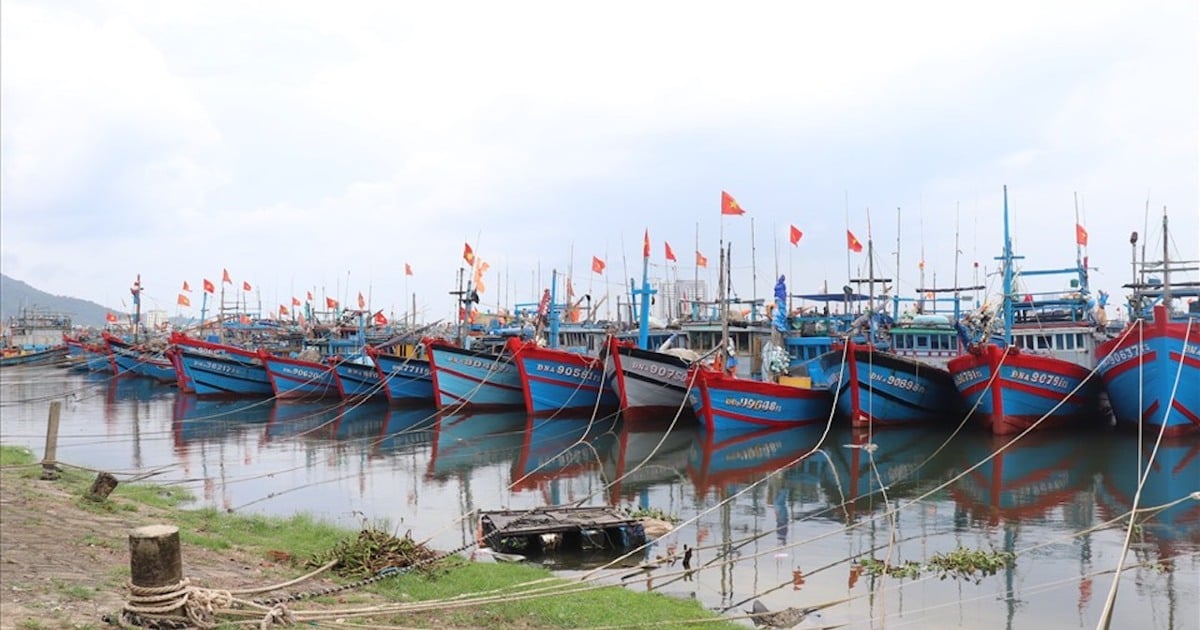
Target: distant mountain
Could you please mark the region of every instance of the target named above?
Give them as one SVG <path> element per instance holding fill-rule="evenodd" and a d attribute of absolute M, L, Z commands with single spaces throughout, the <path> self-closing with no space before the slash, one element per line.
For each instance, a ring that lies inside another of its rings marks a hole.
<path fill-rule="evenodd" d="M 106 316 L 110 309 L 94 302 L 63 296 L 56 296 L 39 290 L 22 281 L 0 274 L 0 318 L 6 320 L 11 316 L 18 314 L 22 308 L 38 307 L 47 310 L 69 314 L 75 325 L 102 327 L 106 324 Z"/>

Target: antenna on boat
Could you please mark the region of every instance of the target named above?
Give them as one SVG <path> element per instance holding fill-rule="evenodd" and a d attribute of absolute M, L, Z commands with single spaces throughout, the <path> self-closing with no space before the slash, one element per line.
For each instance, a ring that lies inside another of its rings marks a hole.
<path fill-rule="evenodd" d="M 1162 303 L 1169 313 L 1170 311 L 1171 294 L 1170 279 L 1169 250 L 1168 225 L 1168 219 L 1166 206 L 1164 204 L 1163 211 L 1163 233 L 1162 237 L 1163 245 L 1163 257 L 1162 261 L 1163 269 L 1163 286 Z"/>
<path fill-rule="evenodd" d="M 756 259 L 756 248 L 754 224 L 754 219 L 753 215 L 750 219 L 751 247 L 752 256 L 751 260 L 752 265 L 752 290 L 751 313 L 750 320 L 752 324 L 757 318 L 757 282 Z"/>
<path fill-rule="evenodd" d="M 1012 322 L 1013 312 L 1012 296 L 1013 288 L 1012 251 L 1009 224 L 1009 215 L 1007 188 L 1006 184 L 1003 188 L 1004 238 L 1004 250 L 1001 258 L 1003 267 L 1003 304 L 1005 335 L 1005 344 L 1011 343 Z"/>
<path fill-rule="evenodd" d="M 954 293 L 954 306 L 953 315 L 954 321 L 960 320 L 960 307 L 961 299 L 959 279 L 958 275 L 960 258 L 962 252 L 960 248 L 960 203 L 956 201 L 956 217 L 955 244 L 954 267 L 953 266 L 955 292 Z"/>

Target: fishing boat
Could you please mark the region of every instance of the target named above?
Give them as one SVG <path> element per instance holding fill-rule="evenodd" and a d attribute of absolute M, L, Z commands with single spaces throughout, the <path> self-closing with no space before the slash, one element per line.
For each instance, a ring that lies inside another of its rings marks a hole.
<path fill-rule="evenodd" d="M 512 409 L 525 410 L 525 401 L 519 371 L 508 352 L 485 349 L 475 350 L 457 346 L 443 340 L 431 340 L 427 346 L 432 376 L 435 403 L 440 410 L 465 411 L 496 411 Z"/>
<path fill-rule="evenodd" d="M 28 350 L 17 348 L 5 348 L 0 355 L 0 366 L 5 367 L 23 365 L 27 366 L 59 363 L 67 358 L 68 350 L 66 346 L 39 350 Z"/>
<path fill-rule="evenodd" d="M 260 349 L 257 354 L 265 369 L 271 384 L 274 396 L 279 399 L 318 400 L 328 398 L 340 398 L 341 395 L 336 383 L 334 366 L 328 362 L 321 361 L 319 352 L 311 350 L 294 357 L 279 356 Z"/>
<path fill-rule="evenodd" d="M 0 343 L 0 366 L 4 367 L 21 365 L 26 366 L 51 364 L 63 362 L 68 354 L 68 348 L 63 339 L 73 330 L 70 315 L 33 307 L 21 309 L 19 313 L 9 318 L 3 325 Z"/>
<path fill-rule="evenodd" d="M 64 335 L 61 340 L 67 345 L 67 353 L 73 356 L 78 356 L 82 360 L 83 369 L 89 372 L 102 372 L 110 370 L 108 355 L 108 348 L 102 343 L 95 343 L 78 336 Z"/>
<path fill-rule="evenodd" d="M 386 399 L 386 394 L 384 385 L 378 368 L 371 357 L 366 355 L 360 355 L 355 357 L 339 356 L 330 357 L 329 361 L 333 366 L 336 386 L 343 400 L 353 400 Z"/>
<path fill-rule="evenodd" d="M 178 367 L 182 372 L 176 374 L 188 382 L 196 395 L 203 397 L 271 397 L 274 392 L 264 364 L 257 351 L 211 341 L 197 339 L 176 333 L 170 339 L 175 351 Z"/>
<path fill-rule="evenodd" d="M 145 344 L 136 345 L 106 331 L 103 337 L 108 348 L 114 374 L 121 376 L 129 374 L 147 377 L 162 383 L 176 383 L 177 377 L 174 365 L 163 349 L 155 349 Z"/>
<path fill-rule="evenodd" d="M 551 347 L 544 347 L 532 340 L 526 341 L 511 337 L 507 343 L 507 350 L 518 369 L 526 409 L 531 413 L 539 416 L 563 412 L 594 411 L 602 413 L 617 409 L 618 401 L 615 391 L 607 385 L 602 361 L 595 357 Z"/>
<path fill-rule="evenodd" d="M 690 382 L 687 374 L 693 361 L 699 360 L 699 355 L 686 347 L 672 347 L 679 342 L 688 340 L 686 334 L 666 332 L 666 336 L 650 334 L 650 303 L 656 290 L 651 288 L 649 281 L 649 248 L 643 257 L 643 275 L 641 287 L 631 290 L 638 313 L 637 340 L 611 336 L 602 351 L 606 380 L 615 391 L 622 416 L 627 422 L 652 422 L 659 418 L 687 418 L 693 414 L 688 398 Z"/>
<path fill-rule="evenodd" d="M 404 339 L 399 339 L 375 346 L 367 345 L 366 352 L 374 360 L 377 371 L 384 386 L 384 392 L 391 405 L 421 405 L 433 403 L 434 391 L 430 364 L 426 354 L 424 341 L 415 341 Z"/>
<path fill-rule="evenodd" d="M 1200 364 L 1200 291 L 1200 282 L 1171 282 L 1171 271 L 1182 271 L 1196 260 L 1171 263 L 1168 257 L 1168 222 L 1164 211 L 1163 222 L 1164 260 L 1147 265 L 1138 263 L 1135 252 L 1134 270 L 1141 268 L 1140 276 L 1146 276 L 1149 270 L 1161 271 L 1162 277 L 1154 282 L 1135 276 L 1133 283 L 1124 286 L 1133 290 L 1128 307 L 1129 323 L 1115 338 L 1102 343 L 1096 350 L 1100 373 L 1118 425 L 1171 436 L 1200 432 Z M 1185 309 L 1176 307 L 1185 298 L 1191 298 Z M 1136 252 L 1137 234 L 1130 240 Z"/>
<path fill-rule="evenodd" d="M 663 348 L 652 350 L 639 347 L 632 342 L 614 336 L 609 339 L 607 351 L 603 354 L 606 379 L 615 390 L 619 407 L 624 418 L 629 422 L 651 421 L 657 418 L 672 418 L 679 416 L 690 420 L 694 414 L 687 397 L 690 383 L 687 375 L 692 362 L 699 357 L 696 353 L 685 348 Z"/>
<path fill-rule="evenodd" d="M 992 339 L 988 327 L 979 332 L 964 354 L 949 361 L 948 367 L 966 408 L 996 435 L 1007 435 L 1034 429 L 1044 430 L 1094 420 L 1099 417 L 1100 379 L 1091 377 L 1095 359 L 1097 321 L 1094 314 L 1095 304 L 1089 293 L 1086 268 L 1078 248 L 1076 264 L 1073 268 L 1020 271 L 1023 276 L 1067 274 L 1075 275 L 1069 295 L 1025 294 L 1024 300 L 1017 294 L 1015 261 L 1021 258 L 1013 254 L 1009 228 L 1007 192 L 1004 188 L 1004 251 L 1000 259 L 1003 265 L 1002 323 L 1004 330 L 1000 339 Z"/>
<path fill-rule="evenodd" d="M 952 419 L 961 406 L 954 381 L 946 367 L 950 358 L 962 354 L 958 332 L 947 317 L 940 315 L 920 315 L 897 321 L 877 315 L 869 325 L 868 340 L 856 340 L 852 336 L 843 340 L 809 366 L 810 375 L 818 375 L 814 380 L 836 392 L 838 412 L 856 427 L 880 427 Z"/>
<path fill-rule="evenodd" d="M 776 427 L 793 427 L 830 422 L 832 413 L 832 397 L 827 389 L 813 388 L 808 380 L 768 370 L 766 380 L 757 380 L 735 376 L 728 367 L 727 359 L 731 352 L 718 353 L 713 366 L 700 362 L 693 363 L 688 373 L 690 386 L 688 396 L 695 414 L 707 432 Z M 778 332 L 785 330 L 786 307 L 777 310 L 774 322 L 776 333 L 772 346 L 780 347 Z M 782 303 L 786 298 L 785 278 L 781 275 L 776 284 L 776 299 Z M 786 361 L 779 361 L 781 370 L 786 369 Z M 775 362 L 767 360 L 768 367 Z"/>

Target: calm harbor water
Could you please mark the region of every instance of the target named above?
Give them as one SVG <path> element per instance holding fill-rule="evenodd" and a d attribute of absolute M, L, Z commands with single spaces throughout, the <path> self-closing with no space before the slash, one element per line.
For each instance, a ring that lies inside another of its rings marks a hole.
<path fill-rule="evenodd" d="M 472 510 L 523 509 L 549 504 L 653 506 L 685 520 L 677 530 L 623 565 L 630 568 L 664 552 L 670 543 L 697 547 L 696 572 L 685 576 L 679 564 L 624 580 L 628 588 L 654 588 L 672 595 L 696 598 L 713 609 L 747 609 L 755 596 L 773 610 L 852 598 L 809 618 L 806 624 L 846 623 L 855 628 L 1094 628 L 1101 615 L 1126 536 L 1125 526 L 1096 527 L 1129 511 L 1151 444 L 1139 455 L 1136 436 L 1096 429 L 1091 435 L 1031 435 L 975 469 L 970 469 L 1010 441 L 948 423 L 945 428 L 901 429 L 859 435 L 843 427 L 707 435 L 694 426 L 627 426 L 614 419 L 564 418 L 534 419 L 515 413 L 440 416 L 431 409 L 395 409 L 383 404 L 205 401 L 139 378 L 116 380 L 50 368 L 25 368 L 0 372 L 0 443 L 26 445 L 41 455 L 49 401 L 64 400 L 57 458 L 63 462 L 123 474 L 156 471 L 155 481 L 190 487 L 200 503 L 238 512 L 287 515 L 302 511 L 343 525 L 382 524 L 448 550 L 472 542 L 478 524 Z M 1112 628 L 1200 628 L 1200 501 L 1186 497 L 1200 490 L 1200 440 L 1189 438 L 1160 445 L 1139 498 L 1142 508 L 1172 504 L 1135 529 L 1120 579 Z M 978 581 L 924 578 L 875 578 L 852 571 L 851 559 L 871 556 L 898 565 L 961 547 L 1015 552 L 1016 566 Z M 550 566 L 571 577 L 604 563 L 596 558 L 557 558 Z M 632 573 L 627 567 L 603 578 L 615 584 Z"/>

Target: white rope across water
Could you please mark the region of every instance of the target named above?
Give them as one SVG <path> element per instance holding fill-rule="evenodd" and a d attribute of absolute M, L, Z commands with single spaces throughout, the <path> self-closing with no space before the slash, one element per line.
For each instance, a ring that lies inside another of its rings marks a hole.
<path fill-rule="evenodd" d="M 1165 432 L 1180 382 L 1187 353 L 1181 351 L 1172 386 L 1170 397 L 1163 405 L 1163 417 L 1156 441 L 1144 468 L 1139 470 L 1138 484 L 1133 499 L 1132 506 L 1135 512 L 1140 501 L 1142 491 L 1151 471 Z M 1120 579 L 1121 568 L 1128 551 L 1137 520 L 1132 517 L 1127 527 L 1117 569 L 1114 574 L 1106 599 L 1104 609 L 1097 626 L 1097 630 L 1107 630 L 1109 627 Z M 1185 343 L 1189 337 L 1194 319 L 1189 317 L 1184 336 Z M 1141 450 L 1140 438 L 1145 415 L 1138 418 L 1139 440 L 1139 463 Z M 1139 379 L 1139 400 L 1143 399 L 1141 392 L 1144 387 L 1144 379 Z M 1139 365 L 1145 361 L 1139 353 Z M 1139 327 L 1140 332 L 1145 326 L 1144 321 Z"/>

